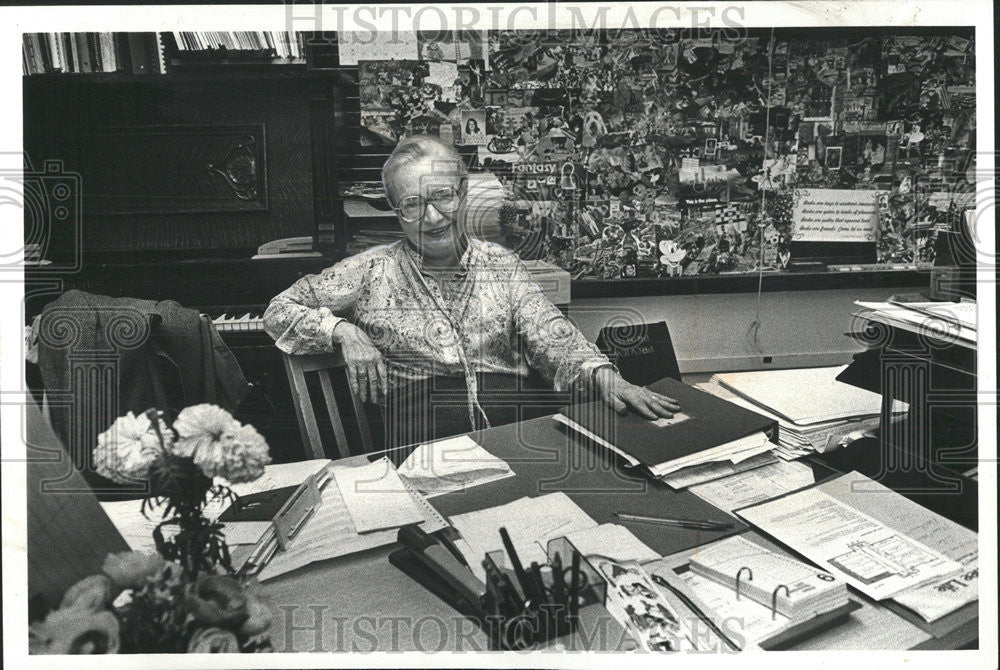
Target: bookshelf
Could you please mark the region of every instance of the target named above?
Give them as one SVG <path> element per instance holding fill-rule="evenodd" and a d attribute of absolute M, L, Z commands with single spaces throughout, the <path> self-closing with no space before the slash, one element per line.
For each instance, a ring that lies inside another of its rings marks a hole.
<path fill-rule="evenodd" d="M 226 32 L 66 33 L 24 33 L 22 37 L 22 53 L 23 73 L 28 76 L 85 75 L 118 82 L 122 77 L 160 75 L 210 68 L 239 69 L 295 68 L 304 69 L 307 64 L 305 37 L 303 33 L 292 33 L 285 31 L 230 31 Z"/>

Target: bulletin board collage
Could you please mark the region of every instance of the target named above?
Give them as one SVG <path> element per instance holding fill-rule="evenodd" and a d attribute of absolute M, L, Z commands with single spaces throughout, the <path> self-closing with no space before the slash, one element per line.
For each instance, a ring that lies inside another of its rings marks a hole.
<path fill-rule="evenodd" d="M 960 28 L 913 30 L 805 29 L 461 31 L 418 32 L 399 40 L 377 60 L 356 53 L 363 143 L 392 145 L 410 133 L 429 133 L 474 152 L 474 169 L 493 173 L 503 188 L 498 223 L 504 243 L 526 260 L 542 259 L 567 270 L 574 279 L 621 279 L 787 270 L 806 242 L 869 244 L 875 264 L 918 266 L 933 264 L 936 233 L 955 225 L 975 203 L 975 89 L 974 34 Z"/>

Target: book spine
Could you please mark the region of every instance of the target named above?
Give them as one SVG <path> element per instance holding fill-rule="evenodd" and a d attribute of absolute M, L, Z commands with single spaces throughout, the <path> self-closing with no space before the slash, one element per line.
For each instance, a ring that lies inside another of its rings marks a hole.
<path fill-rule="evenodd" d="M 115 59 L 119 71 L 126 72 L 130 72 L 131 62 L 131 58 L 129 48 L 129 41 L 127 33 L 114 33 L 113 38 L 115 49 Z"/>
<path fill-rule="evenodd" d="M 128 46 L 131 65 L 133 74 L 152 74 L 153 63 L 150 60 L 150 46 L 148 40 L 148 34 L 142 33 L 128 33 Z"/>
<path fill-rule="evenodd" d="M 37 33 L 23 35 L 24 47 L 28 61 L 28 66 L 31 74 L 41 73 L 45 72 L 45 62 L 42 56 L 41 49 L 41 41 Z"/>
<path fill-rule="evenodd" d="M 99 33 L 88 33 L 88 49 L 93 73 L 94 72 L 104 72 L 101 56 L 99 37 Z"/>
<path fill-rule="evenodd" d="M 115 54 L 114 43 L 111 38 L 111 33 L 97 33 L 97 40 L 101 48 L 101 72 L 114 72 L 117 68 L 115 61 Z"/>
<path fill-rule="evenodd" d="M 70 55 L 71 66 L 73 72 L 82 72 L 82 63 L 75 34 L 67 33 L 64 36 L 64 40 L 68 45 L 68 52 Z"/>
<path fill-rule="evenodd" d="M 77 52 L 79 60 L 80 72 L 89 73 L 93 72 L 93 66 L 90 54 L 90 48 L 88 38 L 89 33 L 76 33 L 74 37 Z"/>
<path fill-rule="evenodd" d="M 39 55 L 42 59 L 44 72 L 53 72 L 53 66 L 48 35 L 41 33 L 35 33 L 33 34 L 37 39 L 37 44 L 39 48 Z"/>
<path fill-rule="evenodd" d="M 50 58 L 52 65 L 52 70 L 56 72 L 64 72 L 64 66 L 61 51 L 62 53 L 61 42 L 58 33 L 47 33 L 47 40 L 49 44 L 50 54 Z"/>

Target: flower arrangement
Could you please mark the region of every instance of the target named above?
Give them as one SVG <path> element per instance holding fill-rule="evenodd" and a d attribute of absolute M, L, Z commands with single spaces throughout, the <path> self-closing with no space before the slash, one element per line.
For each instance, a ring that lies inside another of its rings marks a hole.
<path fill-rule="evenodd" d="M 144 515 L 163 507 L 163 519 L 153 532 L 157 550 L 165 559 L 178 562 L 189 579 L 218 566 L 232 573 L 231 562 L 220 524 L 205 519 L 204 508 L 210 501 L 235 501 L 236 497 L 229 487 L 215 482 L 217 477 L 232 483 L 253 481 L 261 476 L 270 460 L 267 442 L 252 426 L 241 424 L 226 411 L 212 404 L 200 404 L 183 409 L 169 429 L 160 412 L 152 409 L 137 416 L 129 412 L 98 437 L 94 458 L 98 473 L 118 483 L 148 482 L 148 489 L 141 508 Z"/>
<path fill-rule="evenodd" d="M 269 635 L 272 616 L 270 607 L 256 582 L 243 582 L 229 575 L 204 573 L 192 579 L 177 562 L 168 561 L 158 554 L 133 551 L 107 555 L 100 574 L 84 578 L 66 592 L 58 609 L 29 627 L 29 654 L 178 653 L 239 653 L 272 651 Z"/>
<path fill-rule="evenodd" d="M 266 441 L 251 425 L 243 425 L 216 405 L 200 404 L 183 409 L 169 428 L 160 412 L 153 409 L 139 415 L 129 412 L 99 436 L 93 455 L 98 473 L 118 483 L 147 482 L 147 492 L 140 506 L 144 516 L 162 508 L 162 520 L 152 533 L 158 553 L 129 552 L 107 555 L 100 574 L 85 578 L 66 591 L 59 608 L 29 627 L 29 652 L 42 654 L 109 653 L 257 652 L 271 650 L 269 636 L 271 611 L 256 582 L 235 575 L 221 525 L 206 518 L 203 510 L 209 502 L 236 502 L 237 496 L 220 478 L 231 484 L 259 479 L 270 460 Z"/>

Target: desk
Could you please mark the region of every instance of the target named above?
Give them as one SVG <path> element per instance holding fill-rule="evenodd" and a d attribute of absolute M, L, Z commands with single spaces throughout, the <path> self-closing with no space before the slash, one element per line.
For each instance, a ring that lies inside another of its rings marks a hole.
<path fill-rule="evenodd" d="M 277 613 L 272 633 L 277 651 L 487 650 L 487 639 L 473 622 L 464 618 L 387 562 L 392 546 L 315 564 L 264 583 Z M 611 512 L 618 510 L 665 512 L 685 507 L 685 515 L 724 520 L 731 518 L 688 491 L 674 491 L 660 483 L 628 473 L 604 451 L 580 442 L 549 416 L 470 434 L 487 450 L 508 462 L 516 476 L 431 499 L 434 506 L 446 516 L 506 503 L 524 496 L 537 496 L 562 490 L 599 523 L 612 521 Z M 954 639 L 937 630 L 938 638 L 878 604 L 859 598 L 864 604 L 843 627 L 807 642 L 803 647 L 829 649 L 917 648 L 942 643 L 958 647 L 974 640 L 978 623 L 963 622 L 967 634 Z M 687 531 L 640 525 L 629 526 L 636 536 L 660 554 L 675 558 L 722 537 L 727 533 Z M 622 640 L 596 637 L 591 649 L 617 648 Z M 597 622 L 598 635 L 615 628 Z M 359 455 L 344 462 L 362 463 L 367 457 Z M 390 454 L 398 463 L 406 453 Z"/>

